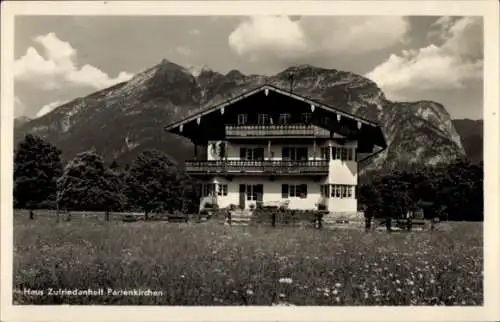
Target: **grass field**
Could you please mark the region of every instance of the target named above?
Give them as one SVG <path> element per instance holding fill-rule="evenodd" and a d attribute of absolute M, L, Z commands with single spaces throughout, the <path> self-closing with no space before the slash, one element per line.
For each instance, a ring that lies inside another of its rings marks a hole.
<path fill-rule="evenodd" d="M 14 304 L 110 304 L 219 305 L 481 305 L 483 301 L 483 256 L 481 223 L 447 223 L 440 231 L 407 233 L 367 232 L 352 230 L 318 230 L 310 228 L 228 227 L 214 222 L 194 223 L 141 222 L 126 223 L 116 220 L 108 222 L 94 216 L 83 217 L 75 214 L 71 222 L 56 222 L 54 216 L 37 216 L 34 221 L 29 221 L 26 213 L 14 212 Z M 103 294 L 75 296 L 47 294 L 49 289 L 92 290 Z M 163 292 L 155 296 L 108 294 L 109 289 L 116 291 L 150 290 Z M 29 289 L 33 293 L 44 291 L 43 295 L 28 295 Z"/>

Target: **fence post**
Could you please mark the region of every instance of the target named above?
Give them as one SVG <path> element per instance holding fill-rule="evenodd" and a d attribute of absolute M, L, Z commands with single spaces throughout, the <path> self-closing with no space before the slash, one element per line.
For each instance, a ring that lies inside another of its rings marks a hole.
<path fill-rule="evenodd" d="M 273 211 L 271 215 L 272 223 L 272 227 L 276 227 L 276 213 L 274 212 Z"/>
<path fill-rule="evenodd" d="M 317 225 L 318 229 L 322 229 L 322 219 L 323 215 L 322 214 L 318 214 L 317 217 Z"/>

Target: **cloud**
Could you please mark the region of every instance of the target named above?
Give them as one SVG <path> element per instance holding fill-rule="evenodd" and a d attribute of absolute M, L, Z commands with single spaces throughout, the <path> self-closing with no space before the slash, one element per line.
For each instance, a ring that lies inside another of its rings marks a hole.
<path fill-rule="evenodd" d="M 390 99 L 405 99 L 409 93 L 416 90 L 447 89 L 463 88 L 466 82 L 480 80 L 483 74 L 482 27 L 482 22 L 481 18 L 464 17 L 456 19 L 448 17 L 441 17 L 433 24 L 433 28 L 429 33 L 429 39 L 437 39 L 440 44 L 432 44 L 416 50 L 404 50 L 399 54 L 393 54 L 370 72 L 365 75 L 376 82 Z"/>
<path fill-rule="evenodd" d="M 289 17 L 263 16 L 257 16 L 241 23 L 229 36 L 229 45 L 238 55 L 247 56 L 254 61 L 271 54 L 275 57 L 284 58 L 293 56 L 304 53 L 308 48 L 304 32 L 298 23 L 292 21 Z"/>
<path fill-rule="evenodd" d="M 66 103 L 65 101 L 54 101 L 56 102 L 52 102 L 45 105 L 38 111 L 35 117 L 38 118 L 43 116 L 49 113 L 55 109 L 56 108 Z"/>
<path fill-rule="evenodd" d="M 106 73 L 95 67 L 87 64 L 82 67 L 78 67 L 76 63 L 77 53 L 75 49 L 67 42 L 60 40 L 55 33 L 49 33 L 42 36 L 37 36 L 32 40 L 43 47 L 43 56 L 33 47 L 29 47 L 24 55 L 14 62 L 14 74 L 15 80 L 45 90 L 53 90 L 61 87 L 70 86 L 78 86 L 89 87 L 98 90 L 130 79 L 133 75 L 126 72 L 120 72 L 117 77 L 113 78 Z"/>
<path fill-rule="evenodd" d="M 248 58 L 253 61 L 262 60 L 281 60 L 285 59 L 306 60 L 311 57 L 321 55 L 327 56 L 347 54 L 356 55 L 389 47 L 404 41 L 409 25 L 407 18 L 394 16 L 360 17 L 323 17 L 317 16 L 313 17 L 305 16 L 300 17 L 280 16 L 255 16 L 241 22 L 229 36 L 228 40 L 230 48 L 239 55 Z"/>
<path fill-rule="evenodd" d="M 176 51 L 182 55 L 185 56 L 191 56 L 192 54 L 191 48 L 190 50 L 189 48 L 182 46 L 178 46 L 177 48 L 176 46 Z"/>
<path fill-rule="evenodd" d="M 189 31 L 189 34 L 195 36 L 199 35 L 200 33 L 201 32 L 197 29 L 193 29 Z"/>

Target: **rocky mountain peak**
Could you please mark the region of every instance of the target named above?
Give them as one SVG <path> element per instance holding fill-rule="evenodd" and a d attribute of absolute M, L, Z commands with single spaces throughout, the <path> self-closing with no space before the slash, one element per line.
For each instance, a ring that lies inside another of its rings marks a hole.
<path fill-rule="evenodd" d="M 348 72 L 305 65 L 294 66 L 272 76 L 246 75 L 237 70 L 232 70 L 224 75 L 203 66 L 197 69 L 184 67 L 165 59 L 158 64 L 137 74 L 130 80 L 68 103 L 43 117 L 20 126 L 15 130 L 16 139 L 22 138 L 25 133 L 34 133 L 42 136 L 63 150 L 63 156 L 68 158 L 93 146 L 108 160 L 117 159 L 127 162 L 141 151 L 152 147 L 165 151 L 180 162 L 191 156 L 192 149 L 186 140 L 164 132 L 164 126 L 204 107 L 224 101 L 256 86 L 269 83 L 287 90 L 290 86 L 289 74 L 294 73 L 293 91 L 320 102 L 380 123 L 389 146 L 386 150 L 364 167 L 368 169 L 410 163 L 433 163 L 450 160 L 465 155 L 449 115 L 441 104 L 427 101 L 409 102 L 390 102 L 374 82 L 362 76 Z"/>

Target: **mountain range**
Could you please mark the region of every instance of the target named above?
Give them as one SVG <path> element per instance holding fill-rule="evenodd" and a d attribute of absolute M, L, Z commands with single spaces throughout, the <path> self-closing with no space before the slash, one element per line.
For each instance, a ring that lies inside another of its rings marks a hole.
<path fill-rule="evenodd" d="M 423 164 L 435 164 L 474 153 L 476 159 L 481 153 L 463 146 L 480 141 L 478 126 L 452 119 L 444 107 L 440 104 L 432 101 L 396 102 L 388 100 L 381 89 L 372 81 L 362 76 L 349 72 L 304 65 L 292 67 L 270 76 L 258 75 L 246 75 L 235 69 L 223 75 L 206 67 L 200 69 L 186 68 L 165 59 L 158 64 L 135 75 L 132 79 L 83 97 L 77 98 L 60 106 L 44 116 L 23 122 L 19 122 L 15 128 L 15 142 L 19 141 L 28 133 L 40 135 L 63 151 L 63 158 L 68 159 L 82 151 L 93 149 L 102 154 L 106 161 L 117 160 L 120 164 L 129 163 L 139 152 L 149 148 L 155 148 L 164 151 L 180 163 L 192 157 L 193 150 L 189 141 L 164 131 L 163 127 L 208 106 L 222 102 L 241 93 L 266 83 L 288 90 L 290 86 L 289 75 L 294 74 L 293 92 L 377 122 L 381 125 L 388 144 L 387 149 L 360 166 L 361 171 L 377 169 L 384 167 L 392 168 L 416 163 Z M 460 137 L 457 130 L 473 134 Z"/>

